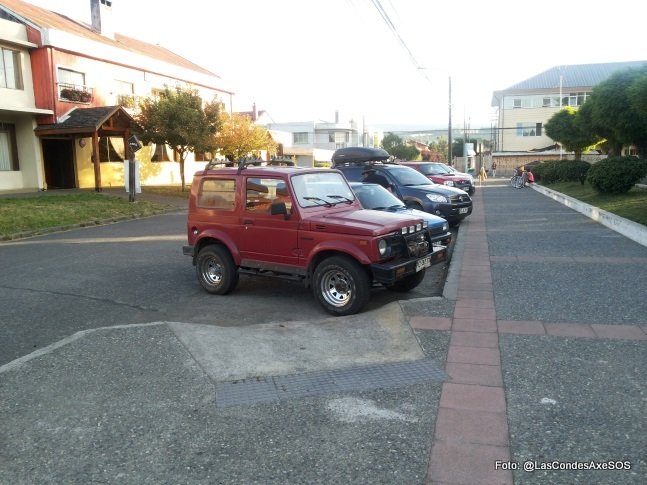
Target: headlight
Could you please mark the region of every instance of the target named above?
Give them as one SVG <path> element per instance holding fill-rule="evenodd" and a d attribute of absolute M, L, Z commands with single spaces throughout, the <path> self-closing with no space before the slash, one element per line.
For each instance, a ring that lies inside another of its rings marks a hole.
<path fill-rule="evenodd" d="M 386 253 L 388 246 L 387 242 L 383 239 L 381 239 L 378 243 L 378 249 L 381 256 L 384 256 Z"/>
<path fill-rule="evenodd" d="M 444 185 L 450 186 L 454 186 L 454 182 L 452 181 L 444 181 Z"/>
<path fill-rule="evenodd" d="M 443 203 L 447 203 L 449 202 L 447 198 L 439 194 L 426 194 L 426 196 L 430 201 L 435 202 Z"/>
<path fill-rule="evenodd" d="M 449 226 L 448 223 L 444 223 L 446 224 L 443 224 L 443 231 L 447 231 L 449 230 Z"/>

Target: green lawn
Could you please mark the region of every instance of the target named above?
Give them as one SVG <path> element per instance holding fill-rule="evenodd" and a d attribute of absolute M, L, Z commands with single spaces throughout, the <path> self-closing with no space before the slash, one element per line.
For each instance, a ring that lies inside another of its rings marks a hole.
<path fill-rule="evenodd" d="M 61 195 L 39 195 L 27 197 L 0 198 L 0 240 L 10 239 L 17 234 L 21 233 L 45 230 L 51 228 L 64 228 L 79 225 L 91 225 L 100 223 L 107 220 L 146 216 L 159 213 L 170 207 L 164 204 L 140 200 L 130 203 L 127 198 L 117 196 L 94 193 L 80 193 Z"/>
<path fill-rule="evenodd" d="M 586 183 L 583 185 L 577 182 L 561 182 L 545 186 L 546 187 L 577 199 L 588 204 L 641 224 L 647 226 L 647 189 L 635 187 L 625 194 L 600 194 L 594 191 L 590 184 Z"/>

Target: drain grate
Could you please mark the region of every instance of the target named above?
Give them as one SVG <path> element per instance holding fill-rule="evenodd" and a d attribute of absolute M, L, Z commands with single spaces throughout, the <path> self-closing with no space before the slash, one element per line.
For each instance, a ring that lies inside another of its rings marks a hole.
<path fill-rule="evenodd" d="M 228 407 L 255 404 L 302 397 L 347 391 L 354 391 L 403 386 L 431 380 L 442 381 L 449 377 L 436 363 L 430 360 L 418 360 L 345 369 L 318 371 L 306 373 L 280 376 L 259 377 L 216 383 L 216 407 Z"/>

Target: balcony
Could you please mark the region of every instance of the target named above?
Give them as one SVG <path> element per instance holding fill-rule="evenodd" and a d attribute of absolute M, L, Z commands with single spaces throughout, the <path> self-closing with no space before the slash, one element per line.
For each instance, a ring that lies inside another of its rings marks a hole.
<path fill-rule="evenodd" d="M 85 86 L 63 83 L 58 83 L 58 88 L 59 100 L 64 101 L 87 104 L 91 103 L 93 97 L 93 93 L 92 89 Z"/>

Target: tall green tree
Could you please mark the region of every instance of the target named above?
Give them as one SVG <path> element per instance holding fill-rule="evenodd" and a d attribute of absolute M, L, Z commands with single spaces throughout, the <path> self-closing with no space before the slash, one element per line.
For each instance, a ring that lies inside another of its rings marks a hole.
<path fill-rule="evenodd" d="M 568 106 L 556 113 L 546 122 L 544 127 L 547 135 L 564 146 L 566 150 L 575 152 L 575 160 L 581 160 L 583 151 L 600 141 L 599 137 L 589 130 L 587 126 L 581 123 L 576 111 L 572 106 Z"/>
<path fill-rule="evenodd" d="M 196 90 L 178 88 L 174 89 L 166 88 L 158 98 L 147 98 L 140 105 L 140 112 L 136 117 L 136 121 L 143 128 L 139 135 L 144 143 L 152 142 L 156 144 L 165 144 L 170 146 L 178 153 L 182 190 L 185 191 L 185 181 L 184 164 L 187 154 L 191 151 L 208 151 L 212 138 L 220 129 L 221 124 L 220 113 L 222 104 L 217 98 L 205 104 Z"/>
<path fill-rule="evenodd" d="M 415 160 L 420 157 L 420 153 L 415 147 L 406 144 L 401 137 L 389 132 L 382 140 L 382 147 L 391 155 L 402 160 Z"/>
<path fill-rule="evenodd" d="M 403 144 L 402 138 L 393 133 L 389 132 L 384 137 L 382 141 L 382 145 L 383 149 L 391 154 L 391 150 L 395 147 Z"/>
<path fill-rule="evenodd" d="M 616 73 L 593 88 L 591 97 L 582 108 L 591 102 L 590 111 L 590 118 L 593 128 L 600 137 L 606 138 L 610 145 L 612 155 L 619 155 L 623 145 L 634 145 L 638 147 L 640 158 L 647 158 L 647 111 L 642 110 L 640 102 L 636 105 L 635 101 L 640 101 L 640 87 L 644 81 L 642 80 L 647 74 L 647 66 L 637 69 L 628 69 Z"/>

